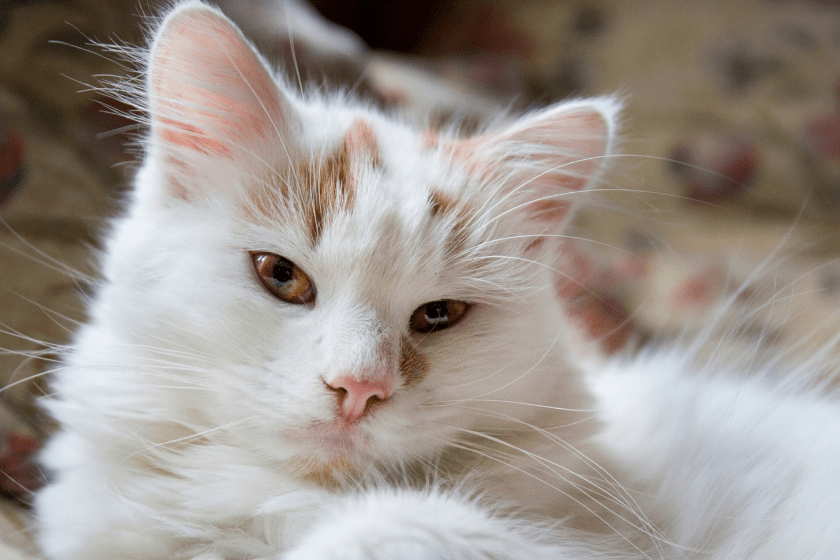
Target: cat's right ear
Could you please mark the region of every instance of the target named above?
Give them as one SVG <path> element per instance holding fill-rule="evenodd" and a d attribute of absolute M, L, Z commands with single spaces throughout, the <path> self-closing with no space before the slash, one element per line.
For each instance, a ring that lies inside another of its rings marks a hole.
<path fill-rule="evenodd" d="M 218 185 L 236 168 L 254 169 L 256 173 L 272 162 L 271 152 L 288 158 L 288 132 L 293 120 L 291 108 L 263 61 L 237 27 L 221 13 L 201 3 L 191 2 L 180 6 L 164 19 L 152 44 L 147 78 L 151 127 L 151 156 L 159 162 L 169 195 L 188 200 L 200 197 L 209 185 Z"/>

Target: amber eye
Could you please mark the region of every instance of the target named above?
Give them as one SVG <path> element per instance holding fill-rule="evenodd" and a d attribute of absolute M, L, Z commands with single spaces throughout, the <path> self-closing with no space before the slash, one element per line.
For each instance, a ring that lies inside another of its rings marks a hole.
<path fill-rule="evenodd" d="M 262 284 L 274 295 L 284 301 L 294 304 L 304 304 L 311 303 L 315 298 L 315 292 L 314 285 L 309 278 L 299 267 L 289 260 L 279 255 L 263 252 L 251 253 L 253 266 Z"/>
<path fill-rule="evenodd" d="M 423 333 L 440 330 L 453 326 L 463 318 L 470 307 L 469 303 L 453 300 L 441 300 L 424 304 L 417 308 L 412 315 L 409 324 L 410 328 L 416 332 Z"/>

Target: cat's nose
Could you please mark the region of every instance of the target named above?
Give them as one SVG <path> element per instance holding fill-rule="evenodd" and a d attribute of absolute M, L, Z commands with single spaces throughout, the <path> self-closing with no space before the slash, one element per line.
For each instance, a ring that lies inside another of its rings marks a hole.
<path fill-rule="evenodd" d="M 347 376 L 342 376 L 326 383 L 331 390 L 338 394 L 340 416 L 348 423 L 356 422 L 370 410 L 371 406 L 385 400 L 391 395 L 393 388 L 391 384 L 381 381 L 363 381 Z"/>

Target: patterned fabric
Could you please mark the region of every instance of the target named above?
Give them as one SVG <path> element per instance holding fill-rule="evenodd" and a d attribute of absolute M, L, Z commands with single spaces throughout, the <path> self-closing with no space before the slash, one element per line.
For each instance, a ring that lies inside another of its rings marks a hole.
<path fill-rule="evenodd" d="M 0 128 L 0 206 L 3 206 L 10 199 L 21 182 L 23 178 L 23 167 L 22 167 L 24 151 L 23 141 L 20 135 L 16 130 L 9 128 Z"/>

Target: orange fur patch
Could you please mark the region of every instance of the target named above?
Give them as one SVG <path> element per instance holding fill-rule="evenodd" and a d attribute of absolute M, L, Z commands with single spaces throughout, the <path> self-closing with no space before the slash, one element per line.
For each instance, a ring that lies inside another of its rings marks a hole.
<path fill-rule="evenodd" d="M 294 200 L 301 200 L 299 214 L 303 216 L 305 225 L 313 243 L 317 242 L 325 226 L 336 212 L 352 210 L 355 202 L 358 180 L 357 173 L 362 167 L 380 168 L 381 164 L 375 135 L 368 122 L 358 119 L 350 126 L 337 150 L 318 161 L 307 161 L 301 164 L 287 185 L 276 178 L 269 178 L 272 187 L 265 189 L 255 188 L 250 195 L 247 211 L 254 217 L 262 216 L 277 220 L 280 208 Z M 289 196 L 288 189 L 301 189 L 303 196 L 298 197 Z"/>
<path fill-rule="evenodd" d="M 338 457 L 325 462 L 313 459 L 301 459 L 290 461 L 285 465 L 290 475 L 321 487 L 335 489 L 340 487 L 345 482 L 358 474 L 358 469 L 349 459 Z"/>
<path fill-rule="evenodd" d="M 337 151 L 326 158 L 316 167 L 305 167 L 300 173 L 301 186 L 309 190 L 311 202 L 303 210 L 307 227 L 313 243 L 317 241 L 326 223 L 334 212 L 341 210 L 350 211 L 354 205 L 358 180 L 356 173 L 360 167 L 367 165 L 375 168 L 382 167 L 375 135 L 369 124 L 358 118 L 346 132 L 342 142 Z"/>
<path fill-rule="evenodd" d="M 381 167 L 379 151 L 375 135 L 369 123 L 361 119 L 356 119 L 346 133 L 344 139 L 342 149 L 353 158 L 365 158 L 375 167 Z"/>
<path fill-rule="evenodd" d="M 469 225 L 472 220 L 473 215 L 469 208 L 450 195 L 434 190 L 429 195 L 432 217 L 450 221 L 451 228 L 446 240 L 447 254 L 452 255 L 465 251 L 469 243 Z"/>
<path fill-rule="evenodd" d="M 457 201 L 450 195 L 437 191 L 432 191 L 430 194 L 430 198 L 432 209 L 432 216 L 435 217 L 450 215 L 454 214 L 457 210 Z"/>
<path fill-rule="evenodd" d="M 428 360 L 423 354 L 418 351 L 412 342 L 408 337 L 402 336 L 400 343 L 400 358 L 399 369 L 400 373 L 405 380 L 405 386 L 410 387 L 420 382 L 427 374 L 429 369 Z"/>

